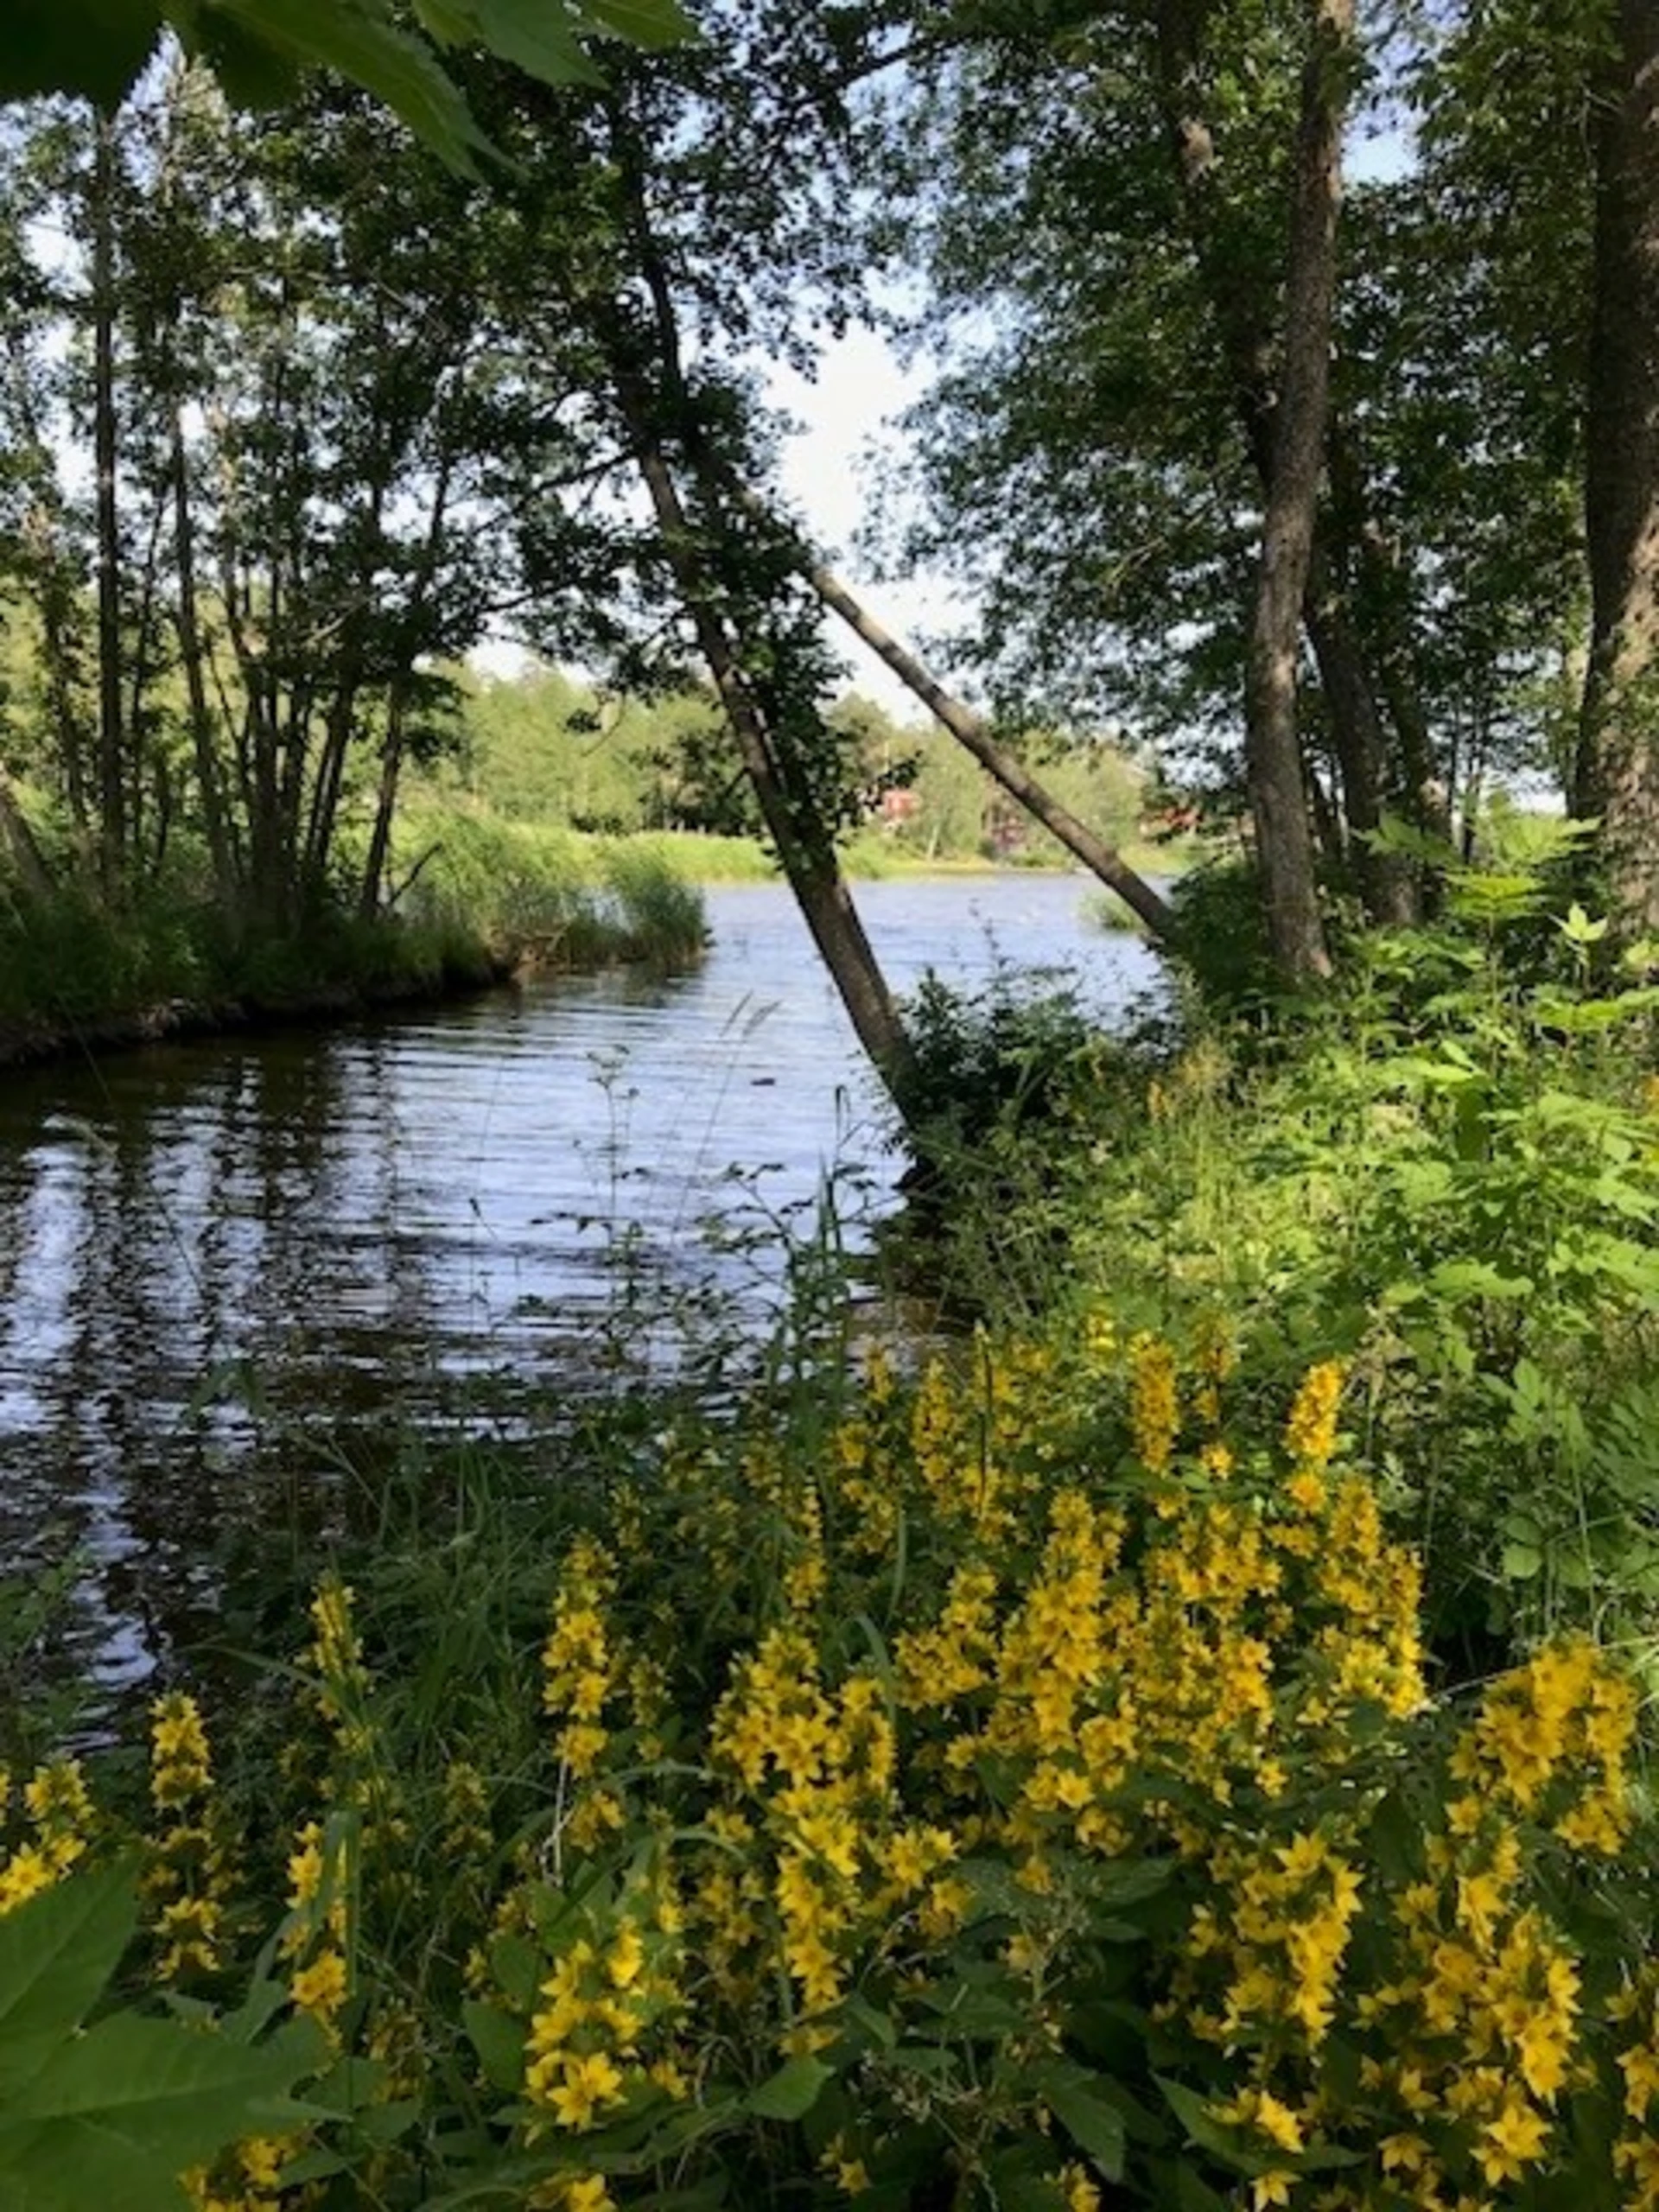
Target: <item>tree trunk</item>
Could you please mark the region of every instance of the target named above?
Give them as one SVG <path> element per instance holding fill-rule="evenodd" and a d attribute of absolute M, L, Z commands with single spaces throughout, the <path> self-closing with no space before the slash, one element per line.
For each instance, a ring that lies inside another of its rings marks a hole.
<path fill-rule="evenodd" d="M 1592 329 L 1587 391 L 1586 511 L 1592 607 L 1591 649 L 1582 709 L 1574 795 L 1577 811 L 1601 817 L 1605 868 L 1616 925 L 1626 938 L 1659 933 L 1659 753 L 1654 735 L 1659 705 L 1659 0 L 1616 0 L 1617 51 L 1609 56 L 1599 86 Z"/>
<path fill-rule="evenodd" d="M 219 903 L 227 922 L 236 918 L 238 873 L 226 815 L 221 772 L 214 741 L 214 723 L 207 690 L 203 646 L 199 622 L 194 532 L 188 461 L 180 410 L 174 409 L 169 458 L 174 503 L 175 555 L 178 587 L 175 618 L 186 686 L 196 779 Z"/>
<path fill-rule="evenodd" d="M 722 704 L 780 865 L 864 1049 L 896 1103 L 901 1103 L 911 1057 L 908 1039 L 854 905 L 827 830 L 804 817 L 750 684 L 708 575 L 663 446 L 654 429 L 651 395 L 619 359 L 613 364 L 619 403 L 662 535 L 667 558 Z"/>
<path fill-rule="evenodd" d="M 378 912 L 381 890 L 389 855 L 407 734 L 410 680 L 418 652 L 422 623 L 444 545 L 455 454 L 447 437 L 442 446 L 425 538 L 404 615 L 404 646 L 388 691 L 387 717 L 374 819 L 358 898 L 360 914 L 368 919 Z"/>
<path fill-rule="evenodd" d="M 1265 290 L 1232 247 L 1218 213 L 1217 154 L 1206 121 L 1203 48 L 1210 0 L 1159 0 L 1159 61 L 1166 130 L 1201 281 L 1208 297 L 1246 447 L 1267 498 L 1274 483 L 1282 386 L 1275 361 L 1273 334 L 1263 313 Z M 1316 506 L 1301 613 L 1329 710 L 1350 830 L 1370 831 L 1381 823 L 1389 746 L 1369 654 L 1344 601 Z M 1358 865 L 1359 888 L 1370 912 L 1381 921 L 1408 918 L 1414 908 L 1408 880 L 1366 856 Z M 1305 184 L 1299 158 L 1298 206 Z"/>
<path fill-rule="evenodd" d="M 117 304 L 114 255 L 116 164 L 113 121 L 101 114 L 96 119 L 92 214 L 94 386 L 93 400 L 98 569 L 99 696 L 98 784 L 101 839 L 106 879 L 113 880 L 126 858 L 127 834 L 120 607 L 121 556 L 118 489 L 118 423 L 115 389 L 114 338 Z"/>
<path fill-rule="evenodd" d="M 1247 675 L 1247 772 L 1271 944 L 1279 972 L 1290 982 L 1303 983 L 1329 974 L 1297 728 L 1297 660 L 1325 452 L 1340 185 L 1341 135 L 1353 23 L 1353 0 L 1311 0 L 1311 43 L 1303 76 L 1281 377 Z"/>
<path fill-rule="evenodd" d="M 657 398 L 638 369 L 626 324 L 616 308 L 594 302 L 594 320 L 607 353 L 619 409 L 663 537 L 665 555 L 717 690 L 780 866 L 863 1048 L 902 1116 L 912 1063 L 910 1042 L 842 872 L 832 835 L 775 743 L 721 605 L 719 589 L 686 513 L 661 435 Z M 619 115 L 613 114 L 613 140 L 626 210 L 650 302 L 657 355 L 667 401 L 693 466 L 702 500 L 713 512 L 728 487 L 728 472 L 707 449 L 685 378 L 677 317 L 669 275 L 654 238 L 639 147 Z"/>
<path fill-rule="evenodd" d="M 1155 937 L 1167 937 L 1174 921 L 1170 907 L 1155 888 L 1124 861 L 1120 854 L 1062 806 L 1012 753 L 998 744 L 983 719 L 947 691 L 913 654 L 883 628 L 830 569 L 803 545 L 793 543 L 795 561 L 824 604 L 837 614 L 1002 787 L 1137 915 Z M 784 527 L 756 494 L 745 491 L 739 494 L 749 511 L 779 531 Z"/>

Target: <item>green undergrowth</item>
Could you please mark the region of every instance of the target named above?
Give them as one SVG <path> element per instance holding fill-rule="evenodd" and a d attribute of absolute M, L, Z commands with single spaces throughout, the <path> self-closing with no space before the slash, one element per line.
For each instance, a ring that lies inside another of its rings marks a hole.
<path fill-rule="evenodd" d="M 962 1307 L 1001 1324 L 1103 1299 L 1122 1326 L 1182 1332 L 1209 1313 L 1226 1317 L 1255 1389 L 1281 1390 L 1309 1361 L 1342 1359 L 1362 1451 L 1396 1526 L 1425 1547 L 1432 1639 L 1450 1666 L 1475 1674 L 1563 1624 L 1644 1644 L 1659 1627 L 1659 1495 L 1650 1440 L 1659 1430 L 1659 1112 L 1650 946 L 1615 954 L 1600 924 L 1558 889 L 1560 855 L 1535 824 L 1519 852 L 1496 847 L 1478 868 L 1452 864 L 1442 918 L 1416 930 L 1356 934 L 1338 985 L 1313 1001 L 1268 1008 L 1228 921 L 1236 904 L 1224 882 L 1203 885 L 1187 924 L 1195 961 L 1216 996 L 1188 989 L 1184 1016 L 1152 1015 L 1112 1039 L 1085 1034 L 1071 1002 L 999 984 L 976 1000 L 936 989 L 926 1009 L 925 1068 L 938 1100 L 919 1139 L 926 1211 L 911 1217 L 912 1274 L 950 1284 Z"/>
<path fill-rule="evenodd" d="M 462 820 L 445 824 L 442 836 L 416 849 L 395 906 L 372 918 L 354 912 L 346 892 L 318 900 L 307 918 L 269 927 L 225 914 L 198 856 L 183 853 L 156 878 L 108 893 L 67 868 L 51 895 L 29 896 L 12 877 L 0 874 L 0 1022 L 26 1035 L 116 1026 L 177 1008 L 202 1020 L 234 1007 L 267 1014 L 481 985 L 519 969 L 588 969 L 625 961 L 673 969 L 696 962 L 708 937 L 698 886 L 647 840 L 596 846 Z"/>

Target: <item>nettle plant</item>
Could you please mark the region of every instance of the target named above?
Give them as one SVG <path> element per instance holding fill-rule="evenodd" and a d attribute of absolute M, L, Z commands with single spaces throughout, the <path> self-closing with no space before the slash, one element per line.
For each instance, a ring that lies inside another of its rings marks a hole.
<path fill-rule="evenodd" d="M 1433 1698 L 1421 1653 L 1417 1560 L 1386 1534 L 1375 1489 L 1344 1462 L 1339 1369 L 1310 1371 L 1275 1433 L 1240 1412 L 1226 1330 L 1212 1322 L 1188 1357 L 1102 1319 L 1063 1341 L 974 1345 L 906 1379 L 879 1361 L 829 1427 L 776 1400 L 722 1427 L 681 1425 L 549 1563 L 550 1622 L 534 1679 L 510 1666 L 494 1732 L 411 1734 L 372 1618 L 337 1580 L 321 1590 L 290 1714 L 280 1804 L 232 1811 L 195 1708 L 175 1693 L 155 1712 L 145 1930 L 128 1964 L 186 2012 L 204 2050 L 232 2033 L 226 1990 L 246 1986 L 315 2038 L 304 2117 L 237 2134 L 188 2183 L 201 2208 L 499 2203 L 596 2212 L 609 2205 L 1307 2208 L 1637 2207 L 1659 2203 L 1659 2047 L 1650 1827 L 1634 1782 L 1637 1693 L 1618 1665 L 1569 1637 L 1453 1704 Z M 105 1848 L 78 1784 L 60 1777 L 24 1802 L 0 1935 L 73 1892 Z"/>
<path fill-rule="evenodd" d="M 1434 1577 L 1446 1568 L 1448 1606 L 1477 1613 L 1497 1637 L 1542 1633 L 1568 1618 L 1609 1630 L 1644 1628 L 1658 1591 L 1653 1483 L 1630 1443 L 1649 1411 L 1659 1299 L 1659 1087 L 1647 1073 L 1659 946 L 1611 947 L 1605 924 L 1554 897 L 1560 870 L 1581 838 L 1580 825 L 1500 820 L 1498 849 L 1487 864 L 1448 868 L 1444 925 L 1377 940 L 1366 952 L 1358 996 L 1356 1093 L 1382 1128 L 1353 1226 L 1354 1301 L 1368 1309 L 1361 1357 L 1377 1379 L 1376 1446 L 1421 1497 Z"/>

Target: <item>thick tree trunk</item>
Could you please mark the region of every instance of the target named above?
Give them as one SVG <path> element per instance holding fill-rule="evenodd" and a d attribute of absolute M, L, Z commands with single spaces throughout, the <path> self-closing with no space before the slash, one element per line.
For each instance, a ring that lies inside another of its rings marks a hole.
<path fill-rule="evenodd" d="M 1592 641 L 1581 718 L 1575 795 L 1577 810 L 1600 817 L 1606 875 L 1617 925 L 1628 938 L 1659 933 L 1659 0 L 1616 0 L 1617 45 L 1599 89 L 1593 319 L 1587 393 L 1586 509 L 1592 601 Z"/>
<path fill-rule="evenodd" d="M 1281 389 L 1273 332 L 1262 311 L 1267 295 L 1254 272 L 1235 252 L 1218 207 L 1217 153 L 1205 113 L 1208 99 L 1203 53 L 1210 0 L 1159 0 L 1159 60 L 1166 130 L 1200 277 L 1208 297 L 1244 442 L 1266 497 L 1274 480 Z M 1346 606 L 1316 506 L 1301 613 L 1330 715 L 1349 831 L 1369 832 L 1379 826 L 1388 781 L 1389 739 L 1370 656 Z M 1409 919 L 1416 909 L 1408 877 L 1369 855 L 1363 844 L 1355 871 L 1368 909 L 1379 921 Z"/>
<path fill-rule="evenodd" d="M 1274 963 L 1287 981 L 1303 982 L 1329 974 L 1297 728 L 1297 659 L 1325 452 L 1341 170 L 1341 139 L 1354 0 L 1311 0 L 1311 43 L 1304 73 L 1293 210 L 1283 351 L 1247 678 L 1247 771 Z"/>
<path fill-rule="evenodd" d="M 1061 805 L 1013 754 L 997 742 L 982 718 L 948 692 L 912 652 L 884 629 L 830 568 L 804 546 L 795 545 L 797 563 L 824 604 L 835 612 L 1005 790 L 1135 912 L 1155 937 L 1167 937 L 1174 918 L 1159 891 L 1124 861 L 1120 854 Z M 782 527 L 758 496 L 746 491 L 740 495 L 749 510 L 777 529 Z"/>
<path fill-rule="evenodd" d="M 114 337 L 117 306 L 114 251 L 116 166 L 113 122 L 100 114 L 95 123 L 95 160 L 92 191 L 93 351 L 99 712 L 98 757 L 98 784 L 101 837 L 106 874 L 112 878 L 125 861 L 128 841 L 121 652 L 121 556 L 117 475 L 118 433 L 115 386 Z"/>

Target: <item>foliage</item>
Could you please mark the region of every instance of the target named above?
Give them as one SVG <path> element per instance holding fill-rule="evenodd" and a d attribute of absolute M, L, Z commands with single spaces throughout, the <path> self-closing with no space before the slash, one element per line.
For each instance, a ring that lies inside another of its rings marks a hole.
<path fill-rule="evenodd" d="M 109 2005 L 110 1985 L 138 1929 L 135 1865 L 118 1857 L 86 1872 L 69 1872 L 86 1847 L 78 1826 L 92 1810 L 73 1765 L 41 1768 L 26 1793 L 37 1839 L 10 1854 L 0 1908 L 0 2184 L 18 2212 L 75 2212 L 97 2202 L 118 2202 L 139 2212 L 177 2212 L 181 2171 L 209 2161 L 235 2137 L 276 2136 L 312 2115 L 287 2094 L 297 2078 L 318 2071 L 318 2038 L 302 2023 L 262 2036 L 275 2007 L 255 2001 L 221 2021 L 166 2019 Z"/>
<path fill-rule="evenodd" d="M 1313 1369 L 1284 1414 L 1241 1378 L 1218 1316 L 1185 1358 L 1160 1338 L 1123 1339 L 1100 1310 L 1040 1343 L 977 1340 L 904 1380 L 880 1357 L 859 1382 L 834 1340 L 802 1348 L 725 1421 L 692 1414 L 620 1449 L 600 1488 L 504 1516 L 429 1557 L 363 1558 L 359 1592 L 324 1577 L 301 1662 L 228 1733 L 222 1770 L 194 1701 L 169 1691 L 151 1714 L 146 1927 L 135 1960 L 199 2013 L 263 1937 L 282 1999 L 330 2046 L 313 2120 L 238 2146 L 193 2185 L 201 2204 L 467 2203 L 775 2203 L 1382 2206 L 1408 2175 L 1420 2200 L 1549 2205 L 1558 2181 L 1587 2205 L 1649 2201 L 1656 2052 L 1647 1829 L 1630 1770 L 1637 1701 L 1624 1675 L 1580 1641 L 1552 1645 L 1467 1701 L 1432 1700 L 1420 1656 L 1415 1561 L 1385 1534 L 1374 1488 L 1343 1463 L 1341 1371 Z M 15 1883 L 74 1783 L 37 1777 L 0 1884 Z M 430 1576 L 448 1579 L 435 1640 Z"/>
<path fill-rule="evenodd" d="M 607 842 L 464 817 L 424 821 L 417 811 L 410 817 L 410 882 L 389 914 L 365 921 L 345 901 L 325 902 L 302 926 L 250 938 L 227 931 L 205 855 L 182 846 L 146 891 L 111 900 L 72 879 L 46 899 L 33 893 L 0 867 L 0 1020 L 11 1046 L 119 1029 L 124 1022 L 206 1020 L 295 1010 L 490 982 L 520 969 L 582 969 L 638 960 L 666 970 L 695 963 L 706 947 L 707 928 L 694 855 L 654 841 Z"/>
<path fill-rule="evenodd" d="M 1528 1638 L 1569 1622 L 1614 1638 L 1649 1632 L 1656 1592 L 1654 1503 L 1639 1437 L 1650 1414 L 1659 1279 L 1659 1181 L 1648 1056 L 1654 998 L 1642 946 L 1612 958 L 1603 924 L 1558 899 L 1579 835 L 1567 825 L 1497 814 L 1471 864 L 1445 851 L 1446 911 L 1434 926 L 1355 936 L 1339 991 L 1298 1006 L 1269 998 L 1260 970 L 1240 969 L 1249 899 L 1220 874 L 1186 886 L 1188 956 L 1220 1011 L 1192 1007 L 1184 1039 L 1154 1034 L 1114 1058 L 1098 1097 L 1074 1085 L 1060 1141 L 1050 1132 L 957 1160 L 949 1230 L 953 1263 L 992 1313 L 1103 1294 L 1132 1326 L 1184 1328 L 1211 1305 L 1234 1317 L 1249 1372 L 1282 1386 L 1310 1360 L 1349 1358 L 1363 1386 L 1363 1446 L 1399 1519 L 1425 1545 L 1431 1641 L 1450 1664 L 1478 1673 Z M 1022 1245 L 1004 1200 L 1040 1191 L 1048 1265 L 1009 1266 Z"/>
<path fill-rule="evenodd" d="M 114 110 L 151 59 L 164 26 L 213 67 L 229 97 L 250 105 L 273 106 L 296 98 L 303 70 L 334 70 L 382 101 L 452 168 L 470 171 L 490 146 L 476 128 L 460 89 L 422 38 L 410 35 L 386 0 L 349 0 L 346 5 L 321 6 L 310 0 L 79 0 L 68 6 L 16 0 L 0 41 L 0 100 L 72 92 Z M 605 35 L 657 47 L 686 36 L 690 26 L 675 0 L 415 0 L 414 13 L 422 31 L 440 48 L 485 48 L 552 85 L 597 78 L 585 41 Z"/>

